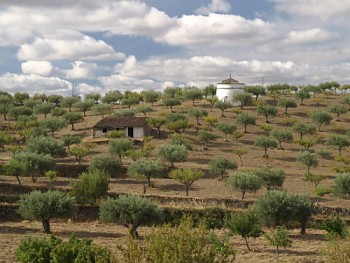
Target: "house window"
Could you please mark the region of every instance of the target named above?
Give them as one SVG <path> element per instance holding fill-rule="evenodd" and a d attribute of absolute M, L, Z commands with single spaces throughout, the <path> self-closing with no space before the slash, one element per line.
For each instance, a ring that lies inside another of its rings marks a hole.
<path fill-rule="evenodd" d="M 103 133 L 107 133 L 107 128 L 103 128 L 102 131 Z"/>

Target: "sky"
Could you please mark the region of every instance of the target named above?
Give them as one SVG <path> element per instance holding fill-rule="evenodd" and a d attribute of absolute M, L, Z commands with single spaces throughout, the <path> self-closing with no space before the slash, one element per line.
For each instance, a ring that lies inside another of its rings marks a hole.
<path fill-rule="evenodd" d="M 169 86 L 196 86 L 200 88 L 217 83 L 231 76 L 235 79 L 248 85 L 284 83 L 295 85 L 317 84 L 327 81 L 338 81 L 341 85 L 350 83 L 350 29 L 347 19 L 350 12 L 350 0 L 181 0 L 97 0 L 0 0 L 0 90 L 11 93 L 20 92 L 69 95 L 73 94 L 102 93 L 117 89 L 121 91 L 162 90 Z"/>

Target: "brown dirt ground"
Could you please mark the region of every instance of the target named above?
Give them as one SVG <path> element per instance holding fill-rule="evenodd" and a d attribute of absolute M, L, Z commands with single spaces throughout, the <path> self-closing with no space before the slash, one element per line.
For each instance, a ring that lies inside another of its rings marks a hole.
<path fill-rule="evenodd" d="M 205 174 L 204 178 L 195 182 L 190 190 L 190 197 L 207 198 L 240 198 L 240 194 L 232 191 L 224 181 L 218 180 L 216 175 L 211 174 L 208 168 L 208 163 L 214 156 L 222 155 L 240 164 L 238 157 L 232 153 L 232 149 L 242 147 L 248 149 L 248 153 L 243 156 L 243 165 L 239 165 L 239 169 L 253 169 L 266 165 L 270 167 L 281 168 L 286 172 L 287 177 L 283 187 L 289 191 L 299 194 L 304 193 L 314 197 L 312 184 L 304 181 L 305 167 L 296 161 L 296 154 L 302 150 L 302 146 L 294 143 L 284 143 L 282 150 L 277 149 L 269 150 L 269 159 L 263 158 L 263 150 L 253 146 L 255 137 L 263 134 L 260 126 L 265 123 L 265 117 L 256 115 L 254 106 L 249 106 L 244 110 L 257 117 L 257 126 L 248 126 L 248 132 L 236 142 L 229 136 L 229 142 L 224 142 L 222 138 L 210 143 L 208 150 L 203 150 L 202 144 L 197 139 L 194 127 L 185 132 L 184 136 L 189 139 L 193 146 L 187 162 L 175 164 L 179 167 L 189 167 L 201 169 Z M 95 223 L 74 223 L 68 224 L 54 224 L 53 229 L 57 235 L 64 237 L 74 232 L 78 237 L 92 237 L 96 242 L 112 246 L 125 232 L 122 228 Z M 321 231 L 312 231 L 302 238 L 295 233 L 293 247 L 286 250 L 283 255 L 287 262 L 321 262 L 322 258 L 319 254 L 324 242 Z M 7 259 L 2 262 L 11 262 L 13 258 L 13 253 L 20 239 L 28 232 L 33 232 L 37 235 L 42 235 L 37 231 L 41 228 L 38 223 L 24 221 L 20 223 L 8 222 L 0 223 L 0 247 L 5 248 L 0 251 L 0 259 Z M 259 239 L 251 242 L 256 250 L 252 253 L 247 253 L 241 239 L 237 238 L 232 241 L 238 252 L 237 256 L 238 262 L 272 262 L 274 258 L 274 250 L 264 241 Z M 317 95 L 322 101 L 320 106 L 315 105 L 311 100 L 307 100 L 303 106 L 288 110 L 290 117 L 302 122 L 310 122 L 306 114 L 312 110 L 319 108 L 326 110 L 335 104 L 340 103 L 342 96 L 331 96 L 328 100 L 322 95 Z M 340 116 L 341 122 L 333 120 L 331 125 L 322 127 L 322 131 L 316 134 L 324 138 L 321 142 L 310 149 L 312 150 L 325 147 L 332 149 L 333 156 L 337 155 L 335 148 L 322 145 L 331 133 L 343 134 L 350 129 L 350 115 L 347 113 Z M 152 194 L 172 196 L 185 196 L 184 187 L 172 179 L 153 179 L 154 187 L 147 189 L 147 194 Z M 101 117 L 88 113 L 85 121 L 76 125 L 76 131 L 71 131 L 69 126 L 56 134 L 57 138 L 64 134 L 79 134 L 90 140 L 92 136 L 91 128 Z M 110 192 L 142 193 L 142 186 L 132 179 L 124 178 L 111 178 Z M 336 175 L 332 168 L 343 164 L 333 160 L 320 160 L 320 165 L 316 168 L 311 168 L 312 173 L 318 173 L 326 175 L 326 179 L 320 184 L 325 185 L 331 185 Z M 324 206 L 350 208 L 350 200 L 337 198 L 330 196 L 325 196 L 319 203 Z M 94 155 L 108 153 L 108 143 L 102 143 L 93 148 L 90 156 L 82 162 L 87 165 Z M 283 112 L 279 107 L 279 115 L 270 119 L 270 125 L 277 129 L 286 129 L 282 124 Z M 239 109 L 233 108 L 225 112 L 226 117 L 218 118 L 222 121 L 235 123 L 235 118 Z M 68 188 L 71 178 L 58 177 L 52 186 L 56 188 Z M 77 166 L 73 157 L 65 157 L 57 160 L 58 165 Z M 209 115 L 220 116 L 220 112 L 215 108 L 212 113 L 205 101 L 195 103 L 197 107 L 202 107 L 208 109 Z M 156 111 L 152 115 L 160 114 L 171 111 L 159 104 L 155 106 Z M 261 190 L 255 194 L 247 194 L 246 199 L 253 200 L 264 194 L 267 190 Z M 0 182 L 17 184 L 15 179 L 0 175 Z M 6 152 L 0 152 L 0 163 L 4 162 L 10 158 L 10 154 Z M 192 103 L 187 103 L 175 109 L 180 112 L 186 112 Z M 158 146 L 167 143 L 167 139 L 154 139 L 154 144 Z M 40 178 L 37 185 L 48 185 L 47 178 Z M 21 178 L 24 185 L 32 184 L 28 178 Z M 350 156 L 349 148 L 343 151 L 344 156 Z M 123 164 L 127 166 L 132 160 L 125 159 Z M 202 127 L 206 125 L 204 121 L 200 120 Z M 238 130 L 242 131 L 242 127 L 237 124 Z M 294 132 L 294 138 L 298 139 L 298 135 Z M 166 128 L 162 128 L 165 137 Z M 304 137 L 313 138 L 312 134 Z M 218 134 L 222 133 L 213 128 Z"/>

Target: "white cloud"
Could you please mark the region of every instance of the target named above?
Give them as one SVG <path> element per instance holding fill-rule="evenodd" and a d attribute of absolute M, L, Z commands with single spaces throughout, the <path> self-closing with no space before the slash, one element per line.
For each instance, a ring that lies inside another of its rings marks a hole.
<path fill-rule="evenodd" d="M 62 31 L 53 38 L 36 38 L 34 42 L 30 44 L 22 44 L 17 55 L 20 60 L 97 60 L 110 60 L 123 59 L 125 55 L 121 53 L 116 53 L 112 47 L 103 41 L 95 39 L 89 36 L 73 31 Z"/>
<path fill-rule="evenodd" d="M 320 28 L 311 28 L 313 29 L 309 29 L 300 31 L 292 31 L 288 34 L 287 39 L 287 41 L 290 41 L 295 43 L 312 42 L 317 42 L 330 40 L 339 38 L 339 35 Z"/>
<path fill-rule="evenodd" d="M 74 93 L 75 95 L 79 95 L 91 93 L 104 93 L 103 91 L 104 89 L 102 87 L 98 86 L 91 85 L 86 83 L 79 83 L 75 88 Z"/>
<path fill-rule="evenodd" d="M 199 45 L 204 45 L 207 47 L 214 46 L 218 48 L 222 46 L 230 47 L 239 46 L 250 44 L 251 45 L 260 42 L 271 40 L 274 35 L 274 25 L 271 24 L 260 19 L 249 20 L 237 15 L 209 14 L 209 16 L 202 16 L 190 15 L 181 17 L 177 21 L 177 26 L 168 31 L 164 36 L 157 38 L 157 40 L 166 42 L 171 45 L 180 45 L 185 46 L 191 49 L 195 49 Z"/>
<path fill-rule="evenodd" d="M 51 62 L 47 61 L 28 61 L 21 64 L 21 66 L 22 72 L 25 74 L 35 74 L 45 76 L 49 76 L 51 73 L 53 69 Z"/>
<path fill-rule="evenodd" d="M 98 65 L 95 63 L 88 63 L 81 61 L 74 61 L 76 62 L 72 63 L 72 69 L 66 71 L 66 74 L 67 78 L 72 79 L 95 79 L 96 77 L 96 70 L 98 69 Z"/>
<path fill-rule="evenodd" d="M 11 93 L 18 92 L 27 92 L 32 95 L 36 93 L 55 94 L 68 95 L 71 91 L 71 83 L 57 77 L 46 77 L 38 75 L 32 74 L 26 75 L 6 73 L 0 76 L 1 88 L 3 90 Z"/>
<path fill-rule="evenodd" d="M 270 0 L 275 2 L 275 7 L 278 11 L 287 13 L 293 15 L 307 17 L 320 17 L 323 19 L 330 20 L 347 19 L 348 15 L 350 11 L 350 1 L 344 0 L 292 0 L 294 1 L 286 0 Z"/>
<path fill-rule="evenodd" d="M 206 6 L 202 6 L 195 11 L 196 14 L 207 15 L 205 14 L 221 12 L 223 13 L 227 13 L 231 10 L 231 6 L 230 3 L 229 3 L 224 0 L 211 0 L 213 1 Z"/>

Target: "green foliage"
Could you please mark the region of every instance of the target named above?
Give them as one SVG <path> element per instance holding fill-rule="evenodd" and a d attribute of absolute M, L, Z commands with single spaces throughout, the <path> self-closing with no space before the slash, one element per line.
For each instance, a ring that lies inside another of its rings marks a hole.
<path fill-rule="evenodd" d="M 53 107 L 51 103 L 47 102 L 39 104 L 37 104 L 34 108 L 34 113 L 37 114 L 43 114 L 46 119 L 47 115 L 47 113 L 48 115 L 51 111 Z"/>
<path fill-rule="evenodd" d="M 336 237 L 339 238 L 343 238 L 347 236 L 348 235 L 347 226 L 345 222 L 338 216 L 340 215 L 336 215 L 332 220 L 324 220 L 321 227 L 323 230 L 327 231 L 328 235 L 328 237 L 332 238 Z"/>
<path fill-rule="evenodd" d="M 244 93 L 239 93 L 233 94 L 232 100 L 234 101 L 232 102 L 239 102 L 241 110 L 245 106 L 252 101 L 252 94 L 247 92 L 242 92 Z"/>
<path fill-rule="evenodd" d="M 204 142 L 204 149 L 208 149 L 209 142 L 211 141 L 215 141 L 219 136 L 218 134 L 214 133 L 204 130 L 199 130 L 198 132 L 198 136 L 199 140 Z"/>
<path fill-rule="evenodd" d="M 47 177 L 50 182 L 54 181 L 57 175 L 56 171 L 52 170 L 48 170 L 50 171 L 45 172 L 45 176 Z"/>
<path fill-rule="evenodd" d="M 189 189 L 192 184 L 197 180 L 203 177 L 204 173 L 202 171 L 195 169 L 188 168 L 185 168 L 181 169 L 175 169 L 170 172 L 169 177 L 181 183 L 185 186 L 186 194 L 187 197 L 189 194 Z"/>
<path fill-rule="evenodd" d="M 92 243 L 92 241 L 88 239 L 79 240 L 75 236 L 71 236 L 67 242 L 64 241 L 52 235 L 48 238 L 40 238 L 29 236 L 22 240 L 16 252 L 16 259 L 21 263 L 31 262 L 36 263 L 46 262 L 59 263 L 63 262 L 68 263 L 83 263 L 87 262 L 106 263 L 111 262 L 112 257 L 109 250 L 98 245 Z"/>
<path fill-rule="evenodd" d="M 151 182 L 151 178 L 159 178 L 164 177 L 164 167 L 159 161 L 155 160 L 139 159 L 129 164 L 127 172 L 129 176 L 134 178 L 140 180 L 141 182 L 146 181 L 148 182 L 148 186 L 150 187 L 152 186 Z M 146 189 L 144 187 L 144 194 Z"/>
<path fill-rule="evenodd" d="M 0 131 L 0 147 L 4 152 L 5 150 L 5 145 L 6 145 L 12 142 L 12 137 L 6 133 L 2 131 Z"/>
<path fill-rule="evenodd" d="M 166 125 L 170 132 L 182 133 L 185 132 L 186 129 L 191 127 L 187 119 L 181 119 L 183 120 L 179 120 L 172 122 L 167 122 L 167 124 Z"/>
<path fill-rule="evenodd" d="M 117 90 L 113 90 L 106 92 L 104 97 L 102 98 L 102 102 L 105 103 L 119 103 L 123 96 L 121 92 Z"/>
<path fill-rule="evenodd" d="M 170 136 L 170 142 L 168 142 L 172 145 L 181 145 L 185 146 L 188 150 L 192 150 L 192 146 L 190 142 L 182 136 L 177 134 L 174 134 Z"/>
<path fill-rule="evenodd" d="M 160 136 L 161 130 L 160 130 L 162 126 L 166 123 L 166 120 L 162 118 L 158 118 L 152 117 L 153 118 L 148 118 L 147 121 L 148 125 L 150 125 L 152 127 L 157 129 L 158 138 Z"/>
<path fill-rule="evenodd" d="M 73 104 L 73 107 L 77 109 L 82 112 L 83 112 L 84 117 L 86 116 L 86 112 L 90 110 L 95 103 L 94 100 L 88 99 L 86 99 L 86 96 L 84 101 L 77 101 L 77 102 Z M 67 115 L 70 116 L 72 115 Z"/>
<path fill-rule="evenodd" d="M 181 103 L 180 99 L 176 98 L 168 98 L 163 100 L 163 105 L 170 108 L 172 113 L 173 111 L 174 113 L 173 108 L 176 106 L 181 105 Z"/>
<path fill-rule="evenodd" d="M 121 163 L 117 160 L 108 155 L 98 155 L 93 157 L 89 165 L 88 170 L 91 171 L 99 170 L 102 171 L 109 176 L 112 177 L 116 172 L 117 171 L 121 169 Z"/>
<path fill-rule="evenodd" d="M 297 196 L 293 194 L 289 194 L 285 191 L 268 191 L 265 195 L 261 197 L 256 201 L 255 208 L 257 213 L 261 219 L 266 224 L 275 226 L 279 226 L 286 225 L 291 222 L 296 221 L 300 223 L 301 234 L 305 234 L 306 225 L 311 216 L 313 209 L 313 205 L 309 198 L 303 195 Z"/>
<path fill-rule="evenodd" d="M 267 189 L 268 191 L 276 189 L 281 188 L 283 184 L 286 177 L 285 173 L 283 170 L 276 168 L 269 168 L 266 166 L 264 166 L 255 171 L 255 174 L 262 179 L 263 184 Z"/>
<path fill-rule="evenodd" d="M 40 154 L 48 154 L 52 156 L 59 157 L 63 157 L 67 154 L 62 141 L 54 139 L 53 137 L 40 136 L 38 137 L 33 137 L 29 138 L 27 145 L 27 150 L 30 152 Z"/>
<path fill-rule="evenodd" d="M 9 117 L 13 117 L 16 121 L 18 120 L 20 116 L 31 116 L 33 114 L 33 110 L 31 108 L 23 106 L 19 106 L 17 107 L 12 107 L 8 109 L 8 113 L 7 113 Z"/>
<path fill-rule="evenodd" d="M 240 191 L 242 194 L 242 200 L 244 199 L 245 195 L 247 192 L 251 192 L 255 193 L 256 192 L 260 189 L 262 185 L 262 181 L 261 180 L 257 175 L 250 171 L 246 171 L 242 172 L 243 171 L 238 171 L 229 176 L 228 181 L 229 186 L 235 191 Z"/>
<path fill-rule="evenodd" d="M 76 145 L 72 147 L 71 147 L 69 151 L 71 155 L 75 156 L 76 161 L 81 165 L 81 162 L 84 157 L 88 156 L 89 152 L 89 149 L 86 147 L 82 145 Z"/>
<path fill-rule="evenodd" d="M 325 262 L 332 263 L 346 262 L 350 262 L 350 239 L 349 237 L 343 238 L 336 237 L 329 239 L 324 250 L 322 254 L 325 256 Z"/>
<path fill-rule="evenodd" d="M 51 112 L 51 116 L 54 117 L 59 117 L 63 116 L 66 112 L 67 111 L 62 108 L 55 107 L 53 108 L 52 108 Z"/>
<path fill-rule="evenodd" d="M 263 233 L 259 220 L 258 216 L 254 213 L 255 212 L 251 210 L 247 212 L 242 214 L 240 213 L 232 214 L 227 218 L 225 223 L 229 230 L 229 235 L 237 234 L 244 238 L 245 240 L 246 245 L 249 251 L 251 251 L 251 249 L 248 243 L 248 239 L 251 238 L 256 238 L 262 235 Z"/>
<path fill-rule="evenodd" d="M 257 85 L 255 86 L 245 86 L 244 89 L 245 92 L 250 93 L 255 96 L 255 100 L 258 100 L 258 97 L 264 95 L 266 95 L 266 91 L 264 87 Z"/>
<path fill-rule="evenodd" d="M 54 136 L 54 132 L 55 132 L 65 127 L 66 127 L 67 124 L 65 119 L 61 117 L 57 117 L 53 116 L 52 118 L 46 119 L 40 123 L 41 126 L 47 129 L 51 132 L 52 136 Z"/>
<path fill-rule="evenodd" d="M 324 125 L 329 125 L 331 123 L 332 117 L 329 113 L 323 111 L 317 110 L 315 111 L 313 111 L 310 116 L 313 121 L 317 124 L 318 124 L 318 130 L 321 131 L 321 126 Z"/>
<path fill-rule="evenodd" d="M 60 106 L 60 104 L 63 98 L 63 96 L 55 94 L 51 94 L 53 95 L 49 95 L 47 98 L 47 102 L 53 104 L 55 106 Z"/>
<path fill-rule="evenodd" d="M 190 109 L 189 112 L 189 116 L 195 117 L 196 119 L 197 125 L 200 125 L 199 120 L 201 118 L 205 116 L 208 116 L 208 114 L 207 110 L 201 109 Z"/>
<path fill-rule="evenodd" d="M 74 144 L 79 144 L 81 142 L 81 138 L 80 136 L 70 135 L 65 135 L 60 138 L 63 143 L 63 145 L 69 149 L 70 149 L 70 146 Z"/>
<path fill-rule="evenodd" d="M 32 181 L 35 182 L 38 176 L 42 176 L 46 173 L 45 172 L 50 170 L 54 170 L 55 166 L 55 161 L 51 155 L 47 154 L 41 154 L 23 151 L 23 152 L 16 153 L 16 155 L 12 159 L 16 161 L 14 162 L 19 162 L 25 165 L 23 169 L 24 174 L 20 174 L 22 175 L 29 176 L 29 174 L 32 178 Z"/>
<path fill-rule="evenodd" d="M 203 89 L 203 94 L 205 97 L 206 98 L 208 97 L 213 98 L 216 94 L 216 86 L 213 84 L 211 84 L 207 86 Z"/>
<path fill-rule="evenodd" d="M 142 92 L 143 98 L 146 103 L 151 103 L 152 107 L 153 105 L 153 104 L 159 100 L 161 94 L 159 94 L 161 93 L 153 90 L 147 90 Z"/>
<path fill-rule="evenodd" d="M 151 229 L 149 233 L 145 234 L 144 243 L 142 246 L 137 242 L 130 239 L 125 246 L 117 246 L 122 255 L 122 262 L 128 263 L 141 262 L 183 263 L 184 262 L 193 263 L 197 262 L 206 263 L 220 262 L 225 263 L 233 262 L 235 257 L 235 252 L 230 247 L 226 240 L 222 241 L 214 234 L 209 235 L 209 233 L 203 224 L 198 227 L 200 228 L 193 228 L 193 224 L 191 218 L 184 218 L 178 226 L 174 227 L 167 225 Z"/>
<path fill-rule="evenodd" d="M 333 191 L 336 195 L 341 196 L 349 196 L 350 194 L 350 172 L 345 172 L 347 173 L 338 174 L 335 179 L 333 189 Z"/>
<path fill-rule="evenodd" d="M 2 170 L 6 176 L 15 176 L 20 186 L 22 185 L 19 177 L 22 176 L 26 176 L 28 173 L 28 164 L 25 163 L 21 161 L 15 159 L 11 159 L 2 166 Z"/>
<path fill-rule="evenodd" d="M 256 118 L 252 116 L 245 112 L 244 112 L 240 114 L 239 114 L 236 119 L 236 123 L 244 126 L 244 133 L 248 132 L 247 131 L 247 126 L 250 125 L 255 125 L 256 123 Z"/>
<path fill-rule="evenodd" d="M 195 106 L 195 100 L 199 100 L 202 99 L 203 95 L 203 91 L 200 89 L 196 87 L 187 87 L 182 90 L 182 95 L 185 100 L 189 100 L 192 101 L 192 105 Z"/>
<path fill-rule="evenodd" d="M 278 112 L 277 109 L 277 108 L 270 104 L 262 104 L 257 107 L 256 112 L 259 114 L 257 115 L 261 115 L 265 116 L 265 119 L 266 123 L 269 123 L 268 117 L 271 116 L 276 116 Z"/>
<path fill-rule="evenodd" d="M 43 192 L 35 190 L 28 194 L 22 195 L 20 196 L 18 213 L 25 219 L 32 220 L 41 220 L 43 225 L 43 229 L 45 233 L 50 233 L 50 225 L 49 220 L 53 218 L 62 218 L 71 217 L 76 213 L 75 200 L 73 197 L 68 196 L 61 192 L 56 190 L 50 190 L 46 192 Z"/>
<path fill-rule="evenodd" d="M 221 179 L 223 179 L 225 174 L 228 169 L 230 169 L 232 170 L 237 168 L 237 164 L 227 159 L 222 156 L 215 156 L 209 163 L 210 171 L 219 175 Z"/>
<path fill-rule="evenodd" d="M 325 179 L 326 177 L 325 175 L 319 174 L 306 173 L 305 176 L 305 181 L 307 181 L 313 183 L 314 187 L 314 189 L 319 185 L 321 181 Z"/>
<path fill-rule="evenodd" d="M 101 115 L 102 117 L 102 118 L 106 115 L 111 115 L 112 110 L 112 106 L 111 104 L 101 103 L 99 104 L 95 104 L 91 109 L 92 112 L 98 115 Z"/>
<path fill-rule="evenodd" d="M 299 133 L 300 136 L 300 140 L 303 139 L 303 135 L 306 134 L 311 134 L 315 133 L 316 128 L 313 125 L 309 124 L 299 123 L 295 123 L 293 126 L 293 130 Z"/>
<path fill-rule="evenodd" d="M 130 109 L 132 105 L 136 105 L 140 103 L 140 98 L 132 96 L 130 97 L 125 97 L 121 100 L 121 104 L 124 105 L 128 106 L 129 110 Z"/>
<path fill-rule="evenodd" d="M 188 156 L 188 151 L 185 145 L 176 145 L 168 144 L 170 145 L 165 145 L 160 147 L 158 150 L 157 155 L 161 158 L 171 163 L 171 167 L 174 167 L 174 163 L 177 162 L 183 162 L 187 160 Z"/>
<path fill-rule="evenodd" d="M 136 111 L 137 113 L 141 113 L 145 116 L 143 117 L 147 117 L 147 113 L 153 112 L 153 111 L 152 107 L 145 105 L 140 105 L 136 107 Z"/>
<path fill-rule="evenodd" d="M 154 203 L 150 201 L 146 198 L 134 195 L 122 195 L 115 199 L 109 199 L 105 202 L 100 205 L 100 221 L 107 223 L 118 223 L 123 225 L 129 228 L 131 236 L 134 238 L 138 238 L 137 228 L 141 225 L 152 225 L 162 223 L 164 219 L 164 215 L 162 210 L 157 207 Z"/>
<path fill-rule="evenodd" d="M 308 89 L 303 89 L 299 90 L 299 91 L 295 93 L 296 98 L 300 99 L 301 101 L 300 105 L 304 105 L 303 103 L 305 99 L 309 99 L 311 97 Z"/>
<path fill-rule="evenodd" d="M 341 154 L 343 149 L 350 146 L 350 139 L 346 136 L 342 135 L 332 134 L 328 139 L 326 142 L 326 145 L 331 145 L 336 146 L 339 153 L 340 156 Z"/>
<path fill-rule="evenodd" d="M 117 155 L 119 158 L 121 164 L 122 162 L 122 156 L 125 156 L 128 152 L 128 151 L 132 150 L 133 146 L 133 142 L 130 140 L 126 138 L 119 138 L 109 142 L 109 150 L 110 154 Z"/>
<path fill-rule="evenodd" d="M 339 121 L 339 116 L 342 114 L 346 113 L 348 110 L 347 108 L 342 105 L 335 105 L 330 108 L 330 112 L 336 114 L 337 116 L 337 121 Z"/>
<path fill-rule="evenodd" d="M 276 250 L 277 260 L 278 262 L 279 249 L 280 247 L 287 248 L 285 247 L 290 247 L 292 244 L 292 240 L 290 239 L 288 231 L 283 227 L 278 227 L 276 231 L 274 231 L 269 235 L 270 234 L 265 234 L 265 238 L 268 240 L 271 245 L 276 247 Z"/>
<path fill-rule="evenodd" d="M 278 145 L 277 141 L 272 137 L 260 136 L 262 137 L 257 137 L 254 142 L 254 146 L 259 147 L 264 149 L 264 157 L 267 158 L 268 158 L 267 152 L 268 148 L 276 148 Z"/>
<path fill-rule="evenodd" d="M 224 133 L 225 137 L 224 138 L 225 141 L 227 141 L 227 136 L 228 134 L 232 134 L 236 131 L 237 127 L 233 124 L 225 122 L 220 122 L 222 123 L 218 123 L 216 127 L 217 127 L 217 129 Z"/>
<path fill-rule="evenodd" d="M 119 110 L 114 110 L 112 114 L 114 117 L 125 118 L 131 118 L 135 117 L 136 113 L 135 110 L 129 109 L 117 109 Z"/>
<path fill-rule="evenodd" d="M 226 101 L 222 101 L 220 100 L 216 101 L 214 105 L 212 106 L 221 110 L 221 117 L 224 117 L 224 111 L 227 109 L 232 107 L 232 104 L 230 102 Z"/>
<path fill-rule="evenodd" d="M 75 96 L 71 96 L 73 97 L 64 97 L 61 102 L 61 106 L 66 108 L 70 108 L 69 109 L 70 112 L 72 107 L 73 107 L 74 103 L 75 103 L 79 101 L 79 97 Z"/>
<path fill-rule="evenodd" d="M 79 177 L 79 180 L 72 181 L 71 186 L 72 186 L 71 193 L 80 204 L 90 203 L 91 204 L 95 204 L 99 199 L 107 194 L 108 190 L 109 180 L 109 176 L 102 170 L 94 170 L 82 173 Z"/>
<path fill-rule="evenodd" d="M 271 134 L 273 138 L 275 138 L 279 143 L 279 148 L 282 149 L 282 142 L 286 142 L 289 143 L 293 142 L 293 135 L 292 133 L 288 131 L 278 130 L 273 130 Z"/>
<path fill-rule="evenodd" d="M 87 93 L 89 94 L 85 94 L 85 100 L 89 100 L 95 102 L 93 103 L 98 103 L 99 99 L 100 101 L 101 95 L 100 93 Z"/>
<path fill-rule="evenodd" d="M 83 116 L 80 113 L 76 112 L 66 112 L 63 116 L 66 120 L 71 126 L 71 130 L 73 130 L 75 129 L 74 124 L 81 122 L 83 120 Z"/>
<path fill-rule="evenodd" d="M 283 113 L 288 114 L 288 108 L 296 108 L 297 106 L 297 102 L 296 104 L 295 100 L 291 99 L 286 99 L 282 98 L 284 99 L 280 99 L 277 104 L 278 106 L 283 107 L 285 108 L 285 112 Z"/>
<path fill-rule="evenodd" d="M 318 162 L 317 157 L 315 153 L 312 153 L 308 151 L 303 151 L 297 155 L 297 161 L 307 166 L 307 173 L 310 173 L 310 167 L 316 167 L 318 166 Z"/>

